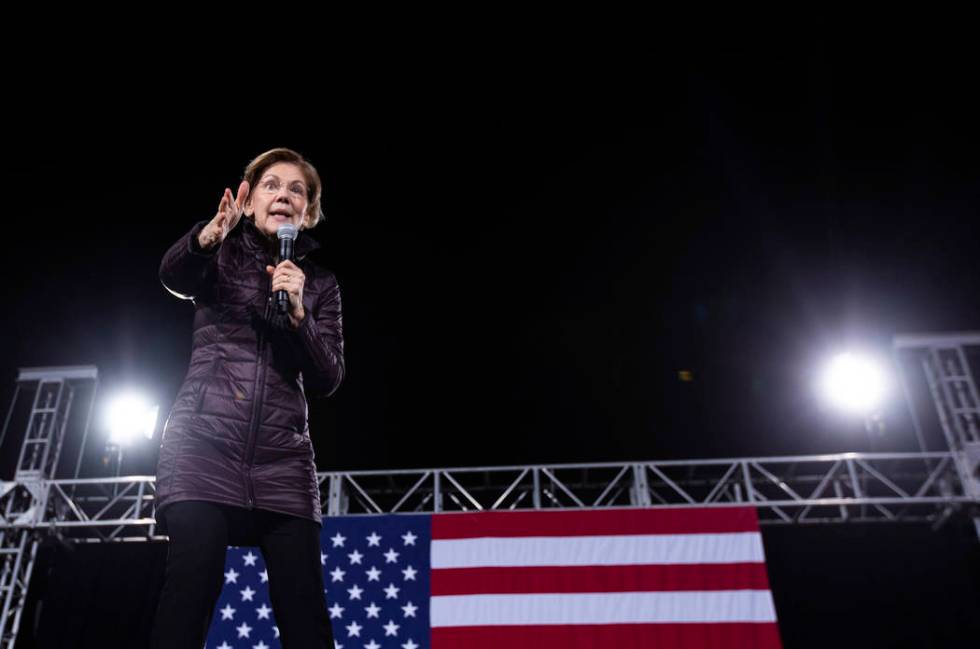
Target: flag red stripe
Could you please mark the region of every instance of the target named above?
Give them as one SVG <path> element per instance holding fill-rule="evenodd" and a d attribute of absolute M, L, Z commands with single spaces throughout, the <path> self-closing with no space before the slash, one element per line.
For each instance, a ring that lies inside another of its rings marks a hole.
<path fill-rule="evenodd" d="M 431 571 L 431 592 L 432 596 L 469 594 L 606 592 L 754 590 L 770 590 L 764 563 L 733 563 L 727 564 L 580 566 L 436 569 Z"/>
<path fill-rule="evenodd" d="M 614 647 L 618 649 L 647 649 L 651 647 L 669 647 L 676 649 L 782 649 L 777 627 L 775 623 L 700 623 L 696 624 L 640 624 L 452 627 L 433 627 L 431 634 L 432 649 L 591 649 L 598 647 Z"/>
<path fill-rule="evenodd" d="M 759 531 L 756 509 L 750 507 L 643 509 L 635 508 L 597 510 L 549 511 L 545 510 L 440 514 L 432 515 L 432 540 L 486 537 L 575 536 L 752 532 Z"/>

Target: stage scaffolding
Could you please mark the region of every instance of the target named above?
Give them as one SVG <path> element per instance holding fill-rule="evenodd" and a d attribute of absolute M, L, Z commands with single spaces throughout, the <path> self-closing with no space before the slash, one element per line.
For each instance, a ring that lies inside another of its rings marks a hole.
<path fill-rule="evenodd" d="M 861 453 L 689 460 L 328 472 L 318 474 L 324 513 L 329 516 L 472 512 L 491 510 L 609 508 L 756 507 L 762 525 L 805 525 L 855 523 L 917 523 L 940 527 L 957 511 L 967 511 L 980 534 L 980 403 L 966 351 L 980 345 L 980 333 L 897 336 L 894 343 L 897 365 L 921 367 L 944 441 L 942 449 L 928 450 L 929 423 L 914 403 L 915 383 L 902 373 L 921 451 L 908 453 Z M 0 649 L 13 649 L 39 542 L 47 534 L 67 543 L 141 542 L 166 539 L 157 532 L 154 511 L 155 484 L 152 475 L 77 479 L 84 440 L 71 478 L 56 478 L 65 433 L 87 436 L 98 380 L 94 367 L 22 369 L 0 442 L 5 439 L 15 410 L 28 422 L 13 480 L 0 481 L 0 597 L 4 603 L 0 623 Z M 66 431 L 73 407 L 83 407 L 87 412 L 78 431 Z M 80 385 L 91 384 L 86 404 L 74 398 Z M 22 393 L 30 398 L 30 410 L 16 407 Z"/>
<path fill-rule="evenodd" d="M 711 507 L 755 506 L 762 524 L 816 524 L 858 522 L 913 522 L 939 525 L 956 509 L 978 501 L 963 491 L 951 452 L 851 453 L 825 455 L 624 463 L 569 464 L 372 471 L 331 472 L 318 474 L 326 516 L 469 512 L 488 510 Z M 166 539 L 156 532 L 153 514 L 154 479 L 151 475 L 112 478 L 3 482 L 0 499 L 32 499 L 38 505 L 21 516 L 3 521 L 5 531 L 34 530 L 73 542 L 128 542 Z"/>

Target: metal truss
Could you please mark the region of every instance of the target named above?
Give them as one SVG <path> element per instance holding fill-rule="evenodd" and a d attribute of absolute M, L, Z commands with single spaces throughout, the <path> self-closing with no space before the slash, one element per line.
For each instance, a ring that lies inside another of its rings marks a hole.
<path fill-rule="evenodd" d="M 98 373 L 94 366 L 28 368 L 19 370 L 14 398 L 0 434 L 0 447 L 4 442 L 21 393 L 26 396 L 30 405 L 13 481 L 0 483 L 0 648 L 12 649 L 15 645 L 21 617 L 41 536 L 36 523 L 45 517 L 49 479 L 55 476 L 77 389 L 97 385 Z M 88 431 L 95 395 L 95 389 L 91 389 L 87 416 L 82 433 L 83 444 Z"/>
<path fill-rule="evenodd" d="M 330 515 L 533 509 L 557 509 L 634 507 L 666 508 L 756 506 L 763 524 L 804 524 L 883 521 L 942 523 L 954 510 L 978 500 L 964 493 L 951 452 L 922 453 L 850 453 L 827 455 L 615 463 L 331 473 L 321 476 Z"/>
<path fill-rule="evenodd" d="M 969 359 L 968 352 L 980 346 L 980 331 L 934 334 L 906 334 L 895 336 L 893 342 L 894 354 L 911 354 L 917 357 L 931 394 L 942 431 L 953 457 L 964 493 L 980 501 L 980 395 Z M 906 376 L 900 372 L 921 449 L 926 451 L 922 422 L 915 408 Z M 978 537 L 980 537 L 980 513 L 974 512 L 973 521 Z"/>
<path fill-rule="evenodd" d="M 828 455 L 618 463 L 338 472 L 318 474 L 327 516 L 383 514 L 469 512 L 489 510 L 582 509 L 629 507 L 662 508 L 756 506 L 762 524 L 813 524 L 859 522 L 914 522 L 941 525 L 955 510 L 978 502 L 963 491 L 951 452 L 925 453 L 849 453 Z M 161 540 L 154 517 L 155 482 L 151 475 L 113 478 L 0 482 L 0 509 L 6 511 L 8 501 L 30 502 L 30 507 L 14 507 L 17 516 L 0 517 L 0 533 L 11 534 L 24 530 L 47 532 L 71 542 L 116 542 Z"/>
<path fill-rule="evenodd" d="M 164 540 L 168 537 L 156 533 L 156 521 L 154 517 L 155 478 L 151 476 L 130 476 L 128 477 L 18 482 L 0 482 L 0 507 L 9 498 L 22 498 L 29 495 L 33 500 L 34 505 L 18 517 L 9 519 L 0 516 L 0 530 L 28 529 L 53 534 L 63 541 L 80 542 L 96 542 Z"/>

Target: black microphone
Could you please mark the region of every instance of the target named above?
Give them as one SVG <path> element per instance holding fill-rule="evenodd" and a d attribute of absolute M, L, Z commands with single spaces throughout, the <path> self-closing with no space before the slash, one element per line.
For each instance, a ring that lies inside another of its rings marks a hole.
<path fill-rule="evenodd" d="M 294 260 L 294 244 L 297 234 L 297 229 L 295 225 L 290 223 L 281 224 L 276 232 L 279 240 L 279 262 Z M 277 307 L 278 314 L 286 314 L 289 309 L 289 301 L 287 291 L 281 289 L 276 291 L 275 299 Z"/>

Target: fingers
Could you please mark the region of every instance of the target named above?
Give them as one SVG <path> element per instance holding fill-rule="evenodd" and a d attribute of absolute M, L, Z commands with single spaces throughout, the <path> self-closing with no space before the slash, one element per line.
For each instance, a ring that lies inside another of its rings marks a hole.
<path fill-rule="evenodd" d="M 237 206 L 240 213 L 248 196 L 250 188 L 248 182 L 243 180 L 239 185 L 237 195 L 235 199 L 235 203 Z"/>
<path fill-rule="evenodd" d="M 272 280 L 272 290 L 287 290 L 288 292 L 295 293 L 302 288 L 303 282 L 298 278 L 286 276 L 273 275 Z"/>
<path fill-rule="evenodd" d="M 224 196 L 219 203 L 218 211 L 212 220 L 212 224 L 219 228 L 223 226 L 224 220 L 224 216 L 226 208 L 226 202 Z"/>
<path fill-rule="evenodd" d="M 230 189 L 226 188 L 219 203 L 219 205 L 217 217 L 221 217 L 223 220 L 229 213 L 229 209 L 233 199 Z"/>
<path fill-rule="evenodd" d="M 305 280 L 305 273 L 293 263 L 289 261 L 285 261 L 274 267 L 268 264 L 265 267 L 266 272 L 276 277 L 284 277 L 295 278 Z"/>
<path fill-rule="evenodd" d="M 285 260 L 275 267 L 268 265 L 265 267 L 267 272 L 276 276 L 296 277 L 305 280 L 305 273 L 290 260 Z"/>
<path fill-rule="evenodd" d="M 244 181 L 238 186 L 238 194 L 237 198 L 233 196 L 230 188 L 226 187 L 219 203 L 218 211 L 215 217 L 216 225 L 220 226 L 224 231 L 233 229 L 242 213 L 242 205 L 247 199 L 249 184 Z"/>
<path fill-rule="evenodd" d="M 279 290 L 283 290 L 291 294 L 296 294 L 298 291 L 298 287 L 284 279 L 278 278 L 274 278 L 272 282 L 271 289 L 274 292 Z"/>
<path fill-rule="evenodd" d="M 238 188 L 239 193 L 237 200 L 232 194 L 230 188 L 226 187 L 219 202 L 218 210 L 211 222 L 210 227 L 218 231 L 218 239 L 223 241 L 229 231 L 235 227 L 238 221 L 242 211 L 240 206 L 240 202 L 246 199 L 248 191 L 248 183 L 243 181 Z"/>
<path fill-rule="evenodd" d="M 272 276 L 272 290 L 285 290 L 290 293 L 298 295 L 302 289 L 305 283 L 305 275 L 301 269 L 291 262 L 287 260 L 282 262 L 276 267 L 269 265 L 265 267 L 267 273 Z"/>

